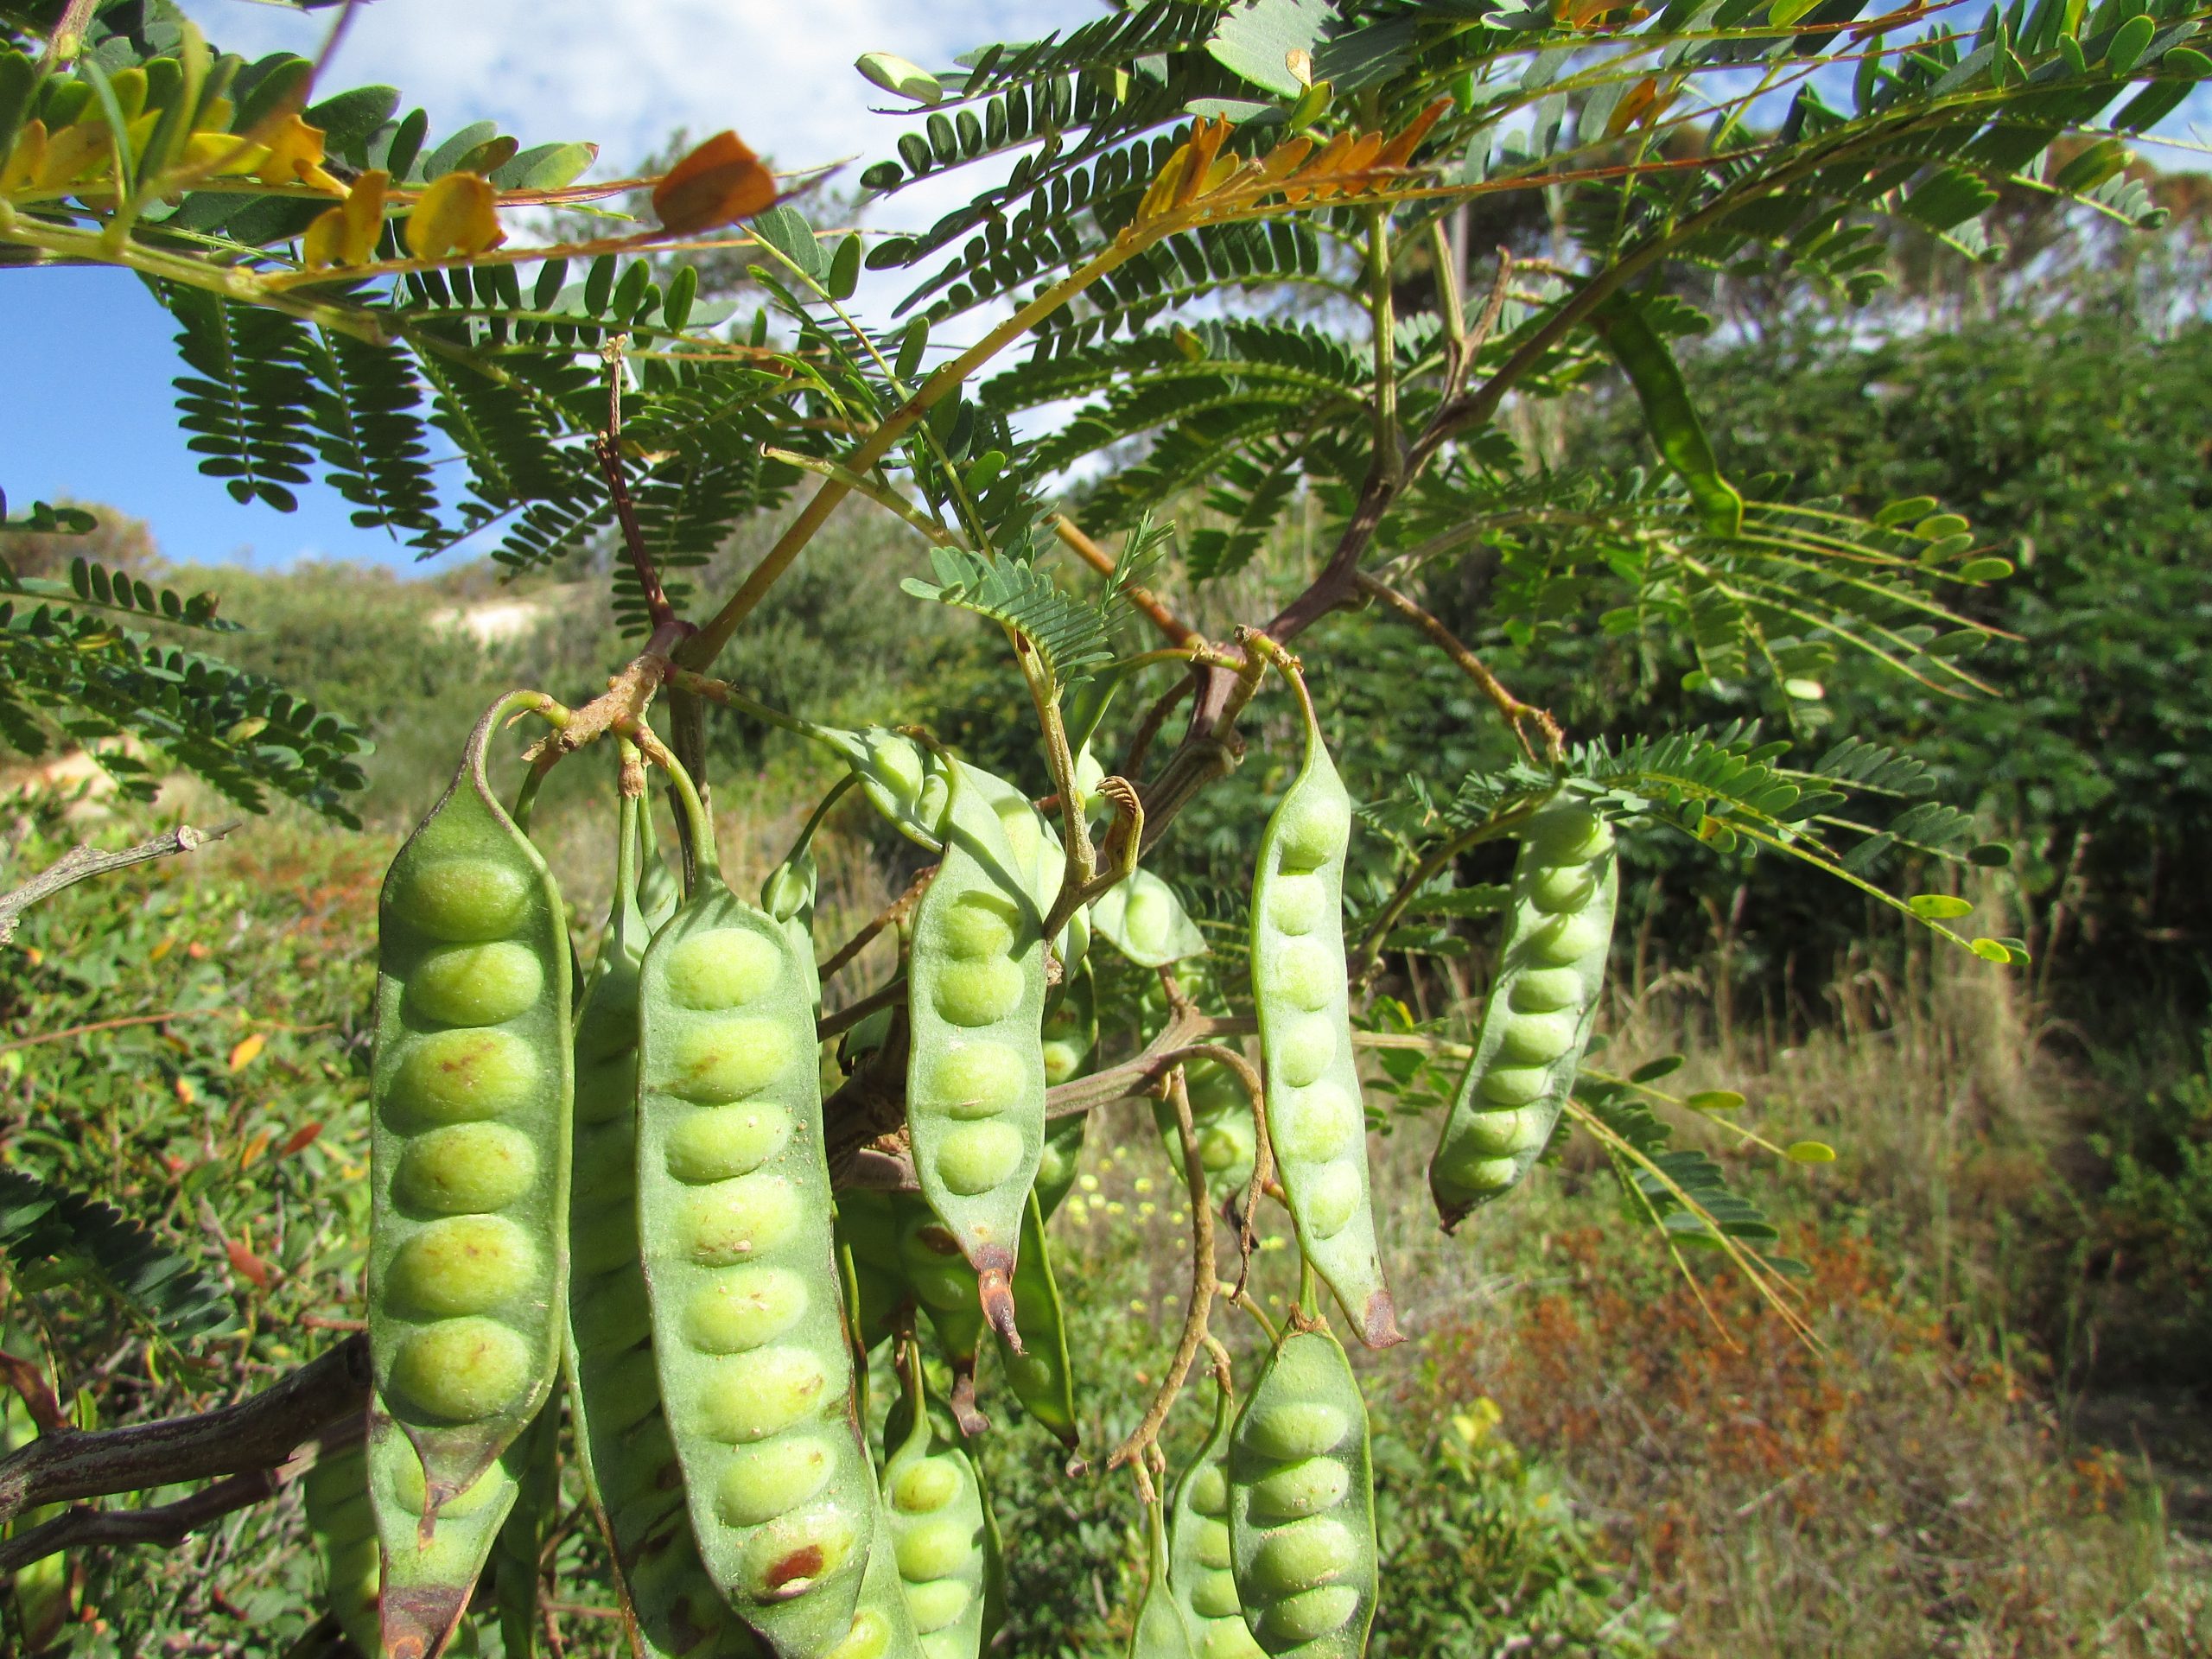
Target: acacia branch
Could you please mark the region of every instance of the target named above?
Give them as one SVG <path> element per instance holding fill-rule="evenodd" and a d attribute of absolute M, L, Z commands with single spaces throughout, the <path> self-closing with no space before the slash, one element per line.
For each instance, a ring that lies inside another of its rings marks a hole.
<path fill-rule="evenodd" d="M 1564 747 L 1564 734 L 1558 722 L 1548 711 L 1516 698 L 1463 642 L 1459 641 L 1439 619 L 1412 600 L 1365 571 L 1355 573 L 1360 590 L 1377 599 L 1410 621 L 1441 649 L 1477 684 L 1508 722 L 1528 759 L 1534 764 L 1537 759 L 1522 729 L 1523 719 L 1533 722 L 1541 733 L 1549 760 L 1556 765 Z"/>
<path fill-rule="evenodd" d="M 207 843 L 224 838 L 240 826 L 234 821 L 207 832 L 185 825 L 118 853 L 101 853 L 88 844 L 76 847 L 27 882 L 0 896 L 0 945 L 11 942 L 22 913 L 29 907 L 79 882 L 144 862 L 192 851 Z"/>
<path fill-rule="evenodd" d="M 1179 620 L 1155 594 L 1138 583 L 1124 583 L 1120 590 L 1174 645 L 1185 646 L 1205 644 L 1202 635 Z M 1054 517 L 1053 528 L 1059 539 L 1099 574 L 1111 578 L 1117 568 L 1116 560 L 1063 513 Z"/>
<path fill-rule="evenodd" d="M 102 1431 L 48 1433 L 0 1460 L 0 1523 L 44 1504 L 146 1490 L 193 1480 L 268 1471 L 286 1463 L 300 1446 L 346 1413 L 365 1410 L 372 1380 L 366 1338 L 354 1335 L 246 1401 L 201 1414 Z"/>
<path fill-rule="evenodd" d="M 143 1509 L 104 1511 L 82 1503 L 16 1536 L 0 1541 L 0 1573 L 10 1573 L 59 1552 L 86 1547 L 148 1543 L 175 1548 L 191 1535 L 229 1514 L 275 1496 L 289 1478 L 282 1469 L 264 1469 L 229 1478 L 175 1502 Z"/>

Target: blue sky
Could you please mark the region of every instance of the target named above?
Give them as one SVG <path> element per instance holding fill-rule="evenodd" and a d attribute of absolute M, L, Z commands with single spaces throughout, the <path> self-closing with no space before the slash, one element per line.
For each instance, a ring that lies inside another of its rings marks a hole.
<path fill-rule="evenodd" d="M 679 124 L 701 136 L 728 125 L 787 167 L 884 154 L 906 124 L 868 113 L 869 102 L 887 103 L 850 68 L 861 51 L 887 49 L 928 64 L 990 39 L 1023 38 L 1099 15 L 1086 0 L 378 0 L 358 13 L 326 85 L 391 84 L 429 112 L 434 136 L 479 118 L 496 119 L 525 143 L 589 138 L 613 170 L 653 149 Z M 115 270 L 53 269 L 0 272 L 10 369 L 0 397 L 0 482 L 15 512 L 35 499 L 106 502 L 147 522 L 172 561 L 280 565 L 310 557 L 412 561 L 388 536 L 351 525 L 348 505 L 327 488 L 308 488 L 294 514 L 232 502 L 219 480 L 200 475 L 172 416 L 168 382 L 182 367 L 170 346 L 171 320 L 134 276 Z M 205 0 L 188 8 L 219 47 L 253 57 L 281 48 L 314 54 L 331 13 L 306 17 L 247 0 Z M 919 189 L 900 201 L 923 224 L 944 208 Z"/>

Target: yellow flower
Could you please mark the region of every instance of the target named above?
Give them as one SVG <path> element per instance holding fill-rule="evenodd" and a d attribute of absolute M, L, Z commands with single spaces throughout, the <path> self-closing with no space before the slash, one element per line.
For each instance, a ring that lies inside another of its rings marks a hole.
<path fill-rule="evenodd" d="M 435 180 L 422 193 L 406 225 L 405 239 L 410 251 L 419 259 L 436 259 L 452 253 L 473 255 L 499 245 L 505 238 L 496 214 L 496 193 L 487 179 L 474 173 L 454 172 Z"/>
<path fill-rule="evenodd" d="M 3 163 L 0 162 L 0 194 L 10 194 L 30 185 L 42 168 L 49 136 L 42 120 L 35 118 L 24 124 Z"/>
<path fill-rule="evenodd" d="M 310 223 L 303 239 L 303 262 L 311 269 L 364 264 L 373 257 L 383 222 L 388 174 L 380 168 L 365 174 L 357 181 L 342 204 L 327 210 Z"/>
<path fill-rule="evenodd" d="M 265 156 L 253 173 L 262 182 L 275 185 L 303 182 L 334 194 L 344 194 L 344 186 L 322 168 L 325 133 L 306 124 L 299 115 L 288 115 L 272 133 L 264 132 Z"/>

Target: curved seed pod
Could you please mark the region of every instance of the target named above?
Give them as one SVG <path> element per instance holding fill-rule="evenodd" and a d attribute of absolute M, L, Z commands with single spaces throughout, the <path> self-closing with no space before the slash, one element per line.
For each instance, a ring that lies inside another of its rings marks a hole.
<path fill-rule="evenodd" d="M 976 1273 L 961 1254 L 958 1243 L 923 1198 L 914 1194 L 890 1194 L 904 1282 L 929 1318 L 955 1379 L 950 1404 L 963 1434 L 985 1433 L 990 1426 L 976 1405 L 976 1372 L 984 1322 Z"/>
<path fill-rule="evenodd" d="M 1224 1440 L 1230 1425 L 1231 1397 L 1217 1387 L 1214 1424 L 1205 1444 L 1177 1484 L 1171 1501 L 1168 1527 L 1168 1578 L 1173 1598 L 1186 1620 L 1198 1659 L 1253 1659 L 1262 1651 L 1244 1623 L 1230 1565 L 1228 1469 Z"/>
<path fill-rule="evenodd" d="M 639 868 L 637 903 L 644 927 L 639 948 L 641 959 L 644 944 L 675 912 L 682 899 L 680 883 L 664 856 L 646 806 L 642 800 L 638 804 Z"/>
<path fill-rule="evenodd" d="M 893 1334 L 898 1311 L 911 1300 L 899 1249 L 899 1220 L 890 1192 L 849 1189 L 836 1194 L 836 1215 L 834 1235 L 841 1261 L 848 1264 L 852 1284 L 858 1348 L 869 1353 Z"/>
<path fill-rule="evenodd" d="M 1141 868 L 1092 903 L 1091 915 L 1094 930 L 1130 961 L 1142 967 L 1158 968 L 1208 951 L 1207 943 L 1171 887 L 1160 877 Z"/>
<path fill-rule="evenodd" d="M 894 1545 L 882 1502 L 878 1501 L 868 1561 L 853 1621 L 845 1637 L 825 1654 L 822 1659 L 925 1659 L 906 1603 L 904 1586 L 898 1573 Z"/>
<path fill-rule="evenodd" d="M 577 1021 L 572 1236 L 588 1243 L 572 1268 L 569 1300 L 569 1338 L 564 1357 L 576 1457 L 616 1565 L 616 1585 L 646 1650 L 657 1659 L 704 1659 L 705 1656 L 756 1652 L 758 1646 L 728 1611 L 698 1558 L 682 1499 L 682 1478 L 660 1398 L 636 1224 L 635 1123 L 639 976 L 653 924 L 641 908 L 658 873 L 672 889 L 665 865 L 652 848 L 640 849 L 634 830 L 645 817 L 641 802 L 624 798 L 613 909 Z"/>
<path fill-rule="evenodd" d="M 995 1332 L 1001 1358 L 1011 1390 L 1026 1412 L 1071 1451 L 1078 1445 L 1078 1431 L 1063 1303 L 1051 1261 L 1039 1195 L 1033 1190 L 1026 1211 L 1020 1249 L 1013 1281 L 1017 1305 L 1022 1311 L 1025 1345 L 1020 1351 Z"/>
<path fill-rule="evenodd" d="M 1088 963 L 1072 968 L 1062 982 L 1058 997 L 1049 1006 L 1042 1025 L 1045 1075 L 1048 1087 L 1075 1077 L 1096 1045 L 1098 1034 L 1095 984 Z"/>
<path fill-rule="evenodd" d="M 1128 1652 L 1128 1659 L 1198 1659 L 1191 1624 L 1171 1590 L 1169 1580 L 1169 1548 L 1161 1504 L 1156 1501 L 1147 1506 L 1149 1570 L 1145 1591 L 1135 1621 Z"/>
<path fill-rule="evenodd" d="M 1185 1067 L 1188 1097 L 1210 1195 L 1217 1205 L 1239 1205 L 1248 1193 L 1256 1156 L 1257 1137 L 1249 1096 L 1234 1074 L 1209 1060 L 1192 1060 Z M 1180 1179 L 1184 1163 L 1179 1124 L 1171 1102 L 1154 1101 L 1153 1113 L 1173 1171 Z"/>
<path fill-rule="evenodd" d="M 535 1659 L 539 1618 L 540 1559 L 546 1536 L 559 1511 L 557 1401 L 550 1399 L 536 1421 L 515 1443 L 518 1488 L 516 1501 L 495 1538 L 493 1559 L 494 1593 L 505 1659 Z"/>
<path fill-rule="evenodd" d="M 1486 1005 L 1475 1052 L 1459 1084 L 1430 1165 L 1431 1188 L 1447 1231 L 1476 1205 L 1500 1196 L 1522 1179 L 1550 1139 L 1573 1084 L 1594 1018 L 1612 929 L 1618 881 L 1613 831 L 1591 807 L 1568 801 L 1548 806 L 1525 823 L 1511 886 L 1512 904 L 1497 975 Z"/>
<path fill-rule="evenodd" d="M 1343 1348 L 1323 1329 L 1285 1333 L 1235 1424 L 1229 1458 L 1230 1541 L 1233 1583 L 1248 1628 L 1266 1653 L 1309 1659 L 1353 1659 L 1363 1650 L 1377 1592 L 1377 1560 L 1367 1416 Z"/>
<path fill-rule="evenodd" d="M 378 1599 L 380 1579 L 378 1540 L 368 1484 L 365 1421 L 358 1432 L 340 1441 L 327 1439 L 302 1483 L 304 1513 L 323 1567 L 326 1605 L 346 1637 L 364 1656 L 378 1652 Z"/>
<path fill-rule="evenodd" d="M 1044 1217 L 1049 1221 L 1076 1182 L 1089 1115 L 1078 1113 L 1048 1120 L 1044 1150 L 1034 1188 Z"/>
<path fill-rule="evenodd" d="M 800 722 L 798 728 L 843 759 L 873 806 L 899 832 L 931 852 L 941 849 L 950 779 L 944 760 L 912 737 L 885 728 L 871 727 L 855 732 Z"/>
<path fill-rule="evenodd" d="M 911 1037 L 907 1098 L 911 1140 L 920 1188 L 977 1272 L 984 1313 L 1017 1345 L 1011 1284 L 1024 1208 L 1042 1156 L 1046 1090 L 1041 1031 L 1046 969 L 1040 917 L 990 804 L 963 770 L 954 774 L 945 847 L 937 875 L 915 907 L 909 963 Z"/>
<path fill-rule="evenodd" d="M 886 1426 L 887 1456 L 882 1481 L 888 1524 L 907 1606 L 926 1659 L 976 1659 L 986 1640 L 988 1529 L 982 1488 L 974 1466 L 957 1436 L 938 1422 L 920 1381 L 918 1350 L 909 1346 L 906 1389 Z"/>
<path fill-rule="evenodd" d="M 1383 1347 L 1402 1339 L 1379 1260 L 1371 1209 L 1363 1099 L 1351 1042 L 1340 894 L 1351 818 L 1350 798 L 1326 752 L 1303 683 L 1287 674 L 1300 697 L 1306 725 L 1305 760 L 1262 832 L 1252 893 L 1251 976 L 1264 1067 L 1268 1131 L 1301 1249 L 1334 1294 L 1367 1346 Z"/>
<path fill-rule="evenodd" d="M 1014 868 L 1026 883 L 1040 919 L 1050 912 L 1058 896 L 1065 870 L 1064 845 L 1052 824 L 1016 785 L 969 763 L 957 760 L 959 781 L 987 801 L 998 819 L 1014 855 Z M 1063 983 L 1085 957 L 1093 922 L 1079 909 L 1053 941 L 1053 951 L 1064 965 Z"/>
<path fill-rule="evenodd" d="M 395 858 L 382 890 L 372 1130 L 371 1348 L 377 1384 L 369 1452 L 384 1563 L 383 1641 L 393 1659 L 420 1659 L 442 1649 L 482 1564 L 431 1538 L 445 1499 L 474 1485 L 539 1410 L 557 1367 L 566 1268 L 571 1062 L 569 1046 L 570 970 L 564 910 L 544 862 L 492 794 L 484 770 L 485 744 L 512 698 L 495 705 L 470 736 L 455 781 Z M 427 1477 L 423 1503 L 404 1509 L 387 1501 L 399 1471 Z"/>
<path fill-rule="evenodd" d="M 857 1603 L 875 1502 L 873 1472 L 860 1440 L 831 1234 L 831 1197 L 823 1148 L 812 963 L 796 953 L 785 927 L 721 887 L 708 849 L 698 891 L 652 942 L 641 974 L 637 1225 L 652 1311 L 653 1354 L 700 1557 L 731 1607 L 786 1659 L 820 1655 L 845 1636 Z"/>

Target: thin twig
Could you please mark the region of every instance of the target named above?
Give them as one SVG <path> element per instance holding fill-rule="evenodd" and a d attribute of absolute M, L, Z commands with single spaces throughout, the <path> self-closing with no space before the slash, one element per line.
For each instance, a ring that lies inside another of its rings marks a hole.
<path fill-rule="evenodd" d="M 1214 1230 L 1206 1172 L 1198 1146 L 1184 1071 L 1179 1064 L 1167 1075 L 1166 1096 L 1175 1114 L 1192 1211 L 1192 1282 L 1182 1332 L 1160 1386 L 1140 1422 L 1108 1458 L 1108 1471 L 1135 1463 L 1140 1491 L 1151 1502 L 1150 1475 L 1142 1454 L 1156 1446 L 1158 1435 L 1182 1389 L 1191 1366 L 1207 1336 L 1211 1306 L 1218 1287 L 1214 1258 Z"/>
<path fill-rule="evenodd" d="M 365 1409 L 371 1379 L 366 1338 L 349 1338 L 248 1401 L 198 1415 L 102 1431 L 49 1433 L 0 1460 L 0 1523 L 43 1504 L 149 1489 L 187 1481 L 264 1471 L 283 1465 L 302 1444 L 347 1412 Z"/>
<path fill-rule="evenodd" d="M 7 1573 L 62 1551 L 92 1546 L 152 1543 L 174 1549 L 193 1533 L 232 1513 L 274 1496 L 289 1478 L 282 1469 L 262 1469 L 228 1478 L 182 1499 L 150 1508 L 104 1511 L 82 1503 L 14 1537 L 0 1541 L 0 1573 Z"/>
<path fill-rule="evenodd" d="M 0 1052 L 87 1034 L 143 1025 L 159 1024 L 175 1020 L 231 1014 L 232 1010 L 226 1007 L 200 1007 L 168 1010 L 161 1013 L 116 1018 L 75 1026 L 0 1043 Z"/>
<path fill-rule="evenodd" d="M 823 981 L 827 982 L 847 966 L 882 931 L 903 919 L 911 911 L 934 877 L 938 866 L 931 866 L 922 871 L 899 896 L 881 911 L 817 968 L 817 976 Z"/>
<path fill-rule="evenodd" d="M 620 449 L 622 417 L 623 361 L 627 336 L 618 334 L 607 339 L 601 352 L 608 371 L 608 408 L 606 429 L 595 437 L 591 448 L 606 480 L 628 556 L 635 572 L 652 624 L 656 630 L 677 620 L 649 551 L 629 490 Z"/>
<path fill-rule="evenodd" d="M 1184 646 L 1205 643 L 1202 636 L 1179 620 L 1156 595 L 1141 585 L 1128 582 L 1120 590 L 1174 645 Z M 1118 568 L 1116 559 L 1064 514 L 1056 515 L 1052 526 L 1059 539 L 1098 573 L 1110 578 Z"/>
<path fill-rule="evenodd" d="M 1564 733 L 1550 712 L 1515 696 L 1463 642 L 1459 641 L 1440 620 L 1413 600 L 1363 570 L 1354 575 L 1360 590 L 1376 598 L 1413 623 L 1434 643 L 1472 680 L 1507 721 L 1525 755 L 1535 765 L 1539 760 L 1521 725 L 1525 719 L 1535 724 L 1542 734 L 1548 762 L 1556 765 L 1564 748 Z"/>
<path fill-rule="evenodd" d="M 1142 765 L 1155 738 L 1169 715 L 1185 698 L 1192 695 L 1199 683 L 1199 672 L 1195 669 L 1167 690 L 1148 709 L 1132 737 L 1127 752 L 1117 770 L 1123 777 L 1141 777 Z"/>
<path fill-rule="evenodd" d="M 903 1001 L 908 989 L 904 974 L 853 1003 L 823 1016 L 817 1022 L 817 1040 L 825 1041 L 853 1027 L 874 1014 Z"/>
<path fill-rule="evenodd" d="M 191 852 L 206 843 L 224 838 L 240 826 L 235 820 L 207 832 L 185 825 L 118 853 L 102 853 L 86 844 L 74 849 L 25 883 L 0 896 L 0 945 L 11 941 L 23 910 L 80 881 L 156 859 Z"/>

